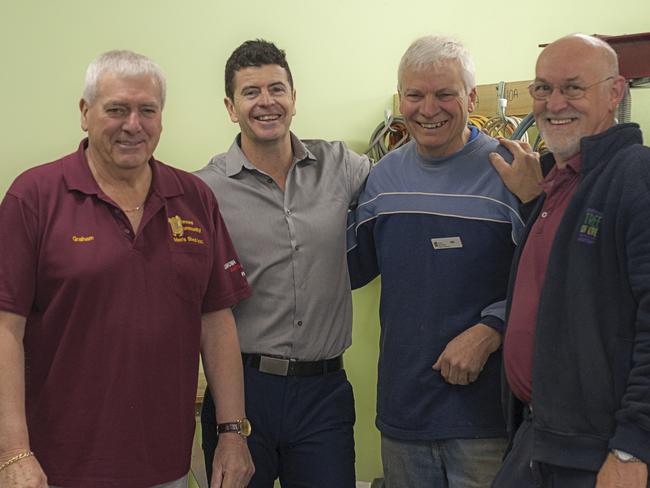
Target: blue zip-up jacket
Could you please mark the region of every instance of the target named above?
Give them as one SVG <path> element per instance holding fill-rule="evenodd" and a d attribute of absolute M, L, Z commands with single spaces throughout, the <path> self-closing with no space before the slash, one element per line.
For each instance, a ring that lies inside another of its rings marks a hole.
<path fill-rule="evenodd" d="M 623 124 L 581 141 L 582 168 L 579 183 L 559 226 L 552 246 L 539 304 L 533 359 L 532 395 L 534 438 L 533 459 L 556 465 L 598 471 L 611 448 L 623 449 L 650 464 L 650 149 L 642 145 L 642 136 L 637 124 Z M 531 226 L 539 214 L 544 198 L 542 194 L 532 211 L 523 240 L 515 255 L 508 296 L 511 300 L 519 259 Z M 505 387 L 504 398 L 507 409 L 509 431 L 513 434 L 521 418 L 521 405 Z M 541 159 L 547 170 L 554 164 L 550 155 Z"/>
<path fill-rule="evenodd" d="M 348 261 L 353 288 L 360 287 L 381 273 L 381 293 L 380 314 L 381 330 L 376 424 L 383 434 L 403 440 L 425 440 L 505 436 L 505 429 L 500 404 L 500 350 L 491 355 L 477 381 L 467 386 L 449 385 L 432 366 L 450 340 L 480 322 L 502 331 L 508 276 L 516 235 L 524 227 L 517 210 L 519 201 L 506 190 L 488 159 L 488 153 L 500 149 L 497 141 L 473 129 L 470 141 L 458 152 L 448 157 L 427 160 L 418 155 L 414 141 L 389 154 L 371 171 L 354 216 L 356 221 L 348 231 Z"/>

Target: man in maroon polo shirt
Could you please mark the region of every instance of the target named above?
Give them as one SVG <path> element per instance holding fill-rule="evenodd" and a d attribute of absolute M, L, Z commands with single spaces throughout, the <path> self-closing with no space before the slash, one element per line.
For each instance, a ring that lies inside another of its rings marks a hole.
<path fill-rule="evenodd" d="M 527 144 L 501 141 L 515 156 L 511 167 L 495 154 L 490 157 L 508 187 L 519 197 L 530 214 L 524 238 L 514 257 L 508 301 L 503 363 L 510 390 L 504 396 L 512 439 L 511 448 L 493 485 L 497 488 L 543 487 L 598 488 L 644 488 L 648 486 L 647 465 L 650 460 L 650 224 L 650 149 L 644 146 L 638 124 L 615 124 L 615 111 L 624 94 L 625 80 L 619 74 L 616 54 L 607 42 L 577 33 L 548 44 L 537 60 L 535 80 L 530 86 L 536 123 L 551 153 L 540 157 Z"/>
<path fill-rule="evenodd" d="M 216 413 L 220 423 L 232 422 L 234 430 L 245 419 L 241 357 L 231 307 L 251 293 L 211 190 L 194 176 L 156 161 L 152 156 L 162 130 L 161 117 L 165 96 L 165 80 L 159 67 L 146 57 L 127 51 L 112 51 L 99 56 L 88 68 L 84 93 L 80 104 L 82 129 L 89 133 L 76 152 L 53 162 L 27 170 L 13 182 L 0 207 L 0 487 L 167 488 L 186 486 L 192 442 L 199 348 L 210 386 L 217 391 Z M 224 435 L 216 452 L 217 486 L 242 487 L 254 472 L 244 437 L 236 434 Z"/>

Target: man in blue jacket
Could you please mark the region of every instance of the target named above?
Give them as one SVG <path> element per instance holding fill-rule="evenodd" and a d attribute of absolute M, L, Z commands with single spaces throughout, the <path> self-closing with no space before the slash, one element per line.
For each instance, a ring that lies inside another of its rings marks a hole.
<path fill-rule="evenodd" d="M 615 124 L 615 110 L 624 93 L 625 79 L 619 75 L 616 53 L 603 40 L 578 34 L 559 39 L 545 48 L 537 60 L 535 81 L 530 86 L 537 126 L 551 152 L 540 159 L 546 177 L 541 181 L 539 156 L 526 145 L 503 141 L 516 157 L 510 167 L 495 154 L 492 161 L 506 183 L 532 211 L 523 240 L 516 252 L 510 284 L 504 352 L 504 368 L 510 390 L 506 396 L 509 425 L 515 438 L 493 487 L 643 488 L 647 486 L 647 464 L 650 460 L 650 151 L 643 143 L 638 124 Z"/>
<path fill-rule="evenodd" d="M 376 426 L 382 432 L 382 456 L 386 485 L 390 488 L 419 487 L 488 488 L 499 467 L 506 446 L 505 431 L 499 399 L 501 359 L 500 349 L 509 269 L 518 231 L 524 227 L 517 211 L 518 201 L 505 187 L 487 157 L 499 147 L 498 142 L 466 124 L 476 101 L 474 66 L 467 50 L 453 38 L 428 36 L 415 41 L 402 57 L 398 74 L 400 110 L 414 140 L 383 158 L 371 172 L 355 213 L 355 225 L 350 227 L 348 260 L 353 288 L 362 286 L 380 273 L 382 277 L 380 314 L 381 332 Z"/>

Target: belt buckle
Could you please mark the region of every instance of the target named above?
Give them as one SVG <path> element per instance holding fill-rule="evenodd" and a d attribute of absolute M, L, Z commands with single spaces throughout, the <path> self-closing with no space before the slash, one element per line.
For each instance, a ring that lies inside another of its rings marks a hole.
<path fill-rule="evenodd" d="M 290 360 L 286 359 L 277 358 L 266 356 L 260 356 L 260 361 L 258 370 L 261 372 L 281 376 L 286 376 L 288 375 Z"/>

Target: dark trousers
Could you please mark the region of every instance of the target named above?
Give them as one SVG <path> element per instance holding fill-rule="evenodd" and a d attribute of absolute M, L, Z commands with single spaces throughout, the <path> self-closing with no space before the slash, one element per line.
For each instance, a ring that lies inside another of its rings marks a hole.
<path fill-rule="evenodd" d="M 352 389 L 344 370 L 318 376 L 299 377 L 295 376 L 284 377 L 261 373 L 252 367 L 244 366 L 246 405 L 246 414 L 252 424 L 253 433 L 247 440 L 256 471 L 248 487 L 259 488 L 271 488 L 278 477 L 283 488 L 354 488 L 355 484 L 353 425 L 355 421 L 354 402 Z M 217 443 L 214 403 L 210 393 L 206 391 L 201 415 L 203 447 L 208 480 L 212 474 L 212 462 Z"/>
<path fill-rule="evenodd" d="M 504 460 L 503 464 L 493 483 L 491 488 L 594 488 L 596 481 L 597 472 L 595 472 L 563 467 L 532 461 L 533 441 L 533 434 L 532 421 L 527 417 L 517 431 L 514 439 L 512 448 Z"/>

